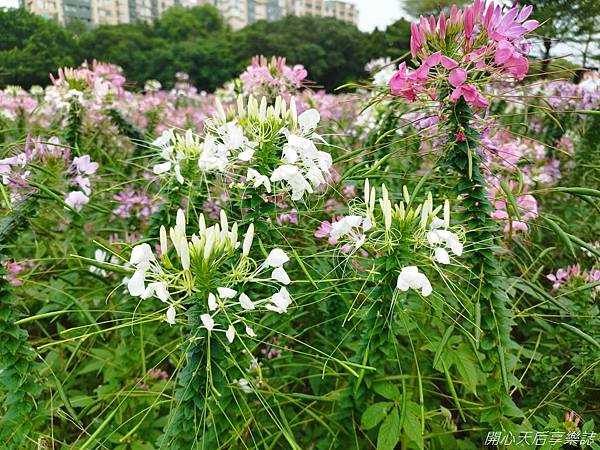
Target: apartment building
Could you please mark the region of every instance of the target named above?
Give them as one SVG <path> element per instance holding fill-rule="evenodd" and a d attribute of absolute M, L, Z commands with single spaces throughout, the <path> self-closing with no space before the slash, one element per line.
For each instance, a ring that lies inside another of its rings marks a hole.
<path fill-rule="evenodd" d="M 22 7 L 36 14 L 55 20 L 63 25 L 72 20 L 79 20 L 92 26 L 125 24 L 140 21 L 149 22 L 158 17 L 169 8 L 176 5 L 180 5 L 180 0 L 22 0 Z M 236 2 L 231 0 L 231 4 Z"/>
<path fill-rule="evenodd" d="M 161 15 L 171 6 L 193 6 L 206 4 L 215 5 L 231 28 L 238 29 L 260 20 L 275 21 L 287 15 L 302 16 L 332 17 L 354 24 L 358 24 L 358 11 L 354 4 L 340 0 L 22 0 L 22 6 L 32 12 L 64 24 L 72 20 L 79 20 L 92 26 L 125 24 L 140 21 L 150 22 Z"/>
<path fill-rule="evenodd" d="M 53 19 L 60 23 L 64 23 L 64 6 L 62 0 L 24 0 L 21 5 L 21 6 L 35 14 L 39 15 L 48 19 Z"/>
<path fill-rule="evenodd" d="M 275 21 L 287 15 L 302 16 L 333 17 L 354 24 L 358 24 L 358 12 L 355 5 L 346 1 L 336 0 L 198 0 L 198 4 L 210 4 L 217 7 L 227 23 L 236 30 L 259 20 Z"/>
<path fill-rule="evenodd" d="M 339 20 L 355 24 L 358 25 L 358 11 L 355 5 L 344 1 L 336 0 L 325 0 L 324 3 L 324 15 L 329 17 L 333 17 Z"/>

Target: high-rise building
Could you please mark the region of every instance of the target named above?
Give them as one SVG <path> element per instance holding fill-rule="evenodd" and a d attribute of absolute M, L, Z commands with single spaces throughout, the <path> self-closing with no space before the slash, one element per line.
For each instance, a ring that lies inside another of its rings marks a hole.
<path fill-rule="evenodd" d="M 24 0 L 21 6 L 33 13 L 42 16 L 46 18 L 55 20 L 60 23 L 64 23 L 64 9 L 62 0 Z"/>
<path fill-rule="evenodd" d="M 171 6 L 191 6 L 207 4 L 215 6 L 220 12 L 226 22 L 236 30 L 260 20 L 275 21 L 287 15 L 304 16 L 332 17 L 354 24 L 358 24 L 358 13 L 355 5 L 346 1 L 336 0 L 22 0 L 22 6 L 32 12 L 57 21 L 63 24 L 73 20 L 79 20 L 92 26 L 124 24 L 139 21 L 149 22 L 163 14 Z"/>
<path fill-rule="evenodd" d="M 139 21 L 149 22 L 158 17 L 171 6 L 180 5 L 180 0 L 23 0 L 22 7 L 36 14 L 53 19 L 63 24 L 73 20 L 79 20 L 92 26 L 124 24 Z"/>
<path fill-rule="evenodd" d="M 358 24 L 358 12 L 355 5 L 346 1 L 336 0 L 198 0 L 198 4 L 210 4 L 216 6 L 227 23 L 236 30 L 259 20 L 275 21 L 287 15 L 304 16 L 333 17 L 354 24 Z"/>

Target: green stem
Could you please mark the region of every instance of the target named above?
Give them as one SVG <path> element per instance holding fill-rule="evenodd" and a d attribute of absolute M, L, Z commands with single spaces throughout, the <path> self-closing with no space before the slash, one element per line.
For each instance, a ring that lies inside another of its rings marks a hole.
<path fill-rule="evenodd" d="M 487 383 L 488 391 L 496 401 L 506 396 L 510 388 L 508 377 L 509 370 L 517 360 L 512 354 L 518 346 L 511 338 L 513 322 L 504 280 L 500 264 L 493 252 L 493 246 L 499 241 L 496 224 L 490 216 L 493 208 L 487 194 L 487 182 L 482 172 L 482 156 L 478 150 L 480 142 L 480 135 L 471 125 L 473 114 L 471 109 L 462 99 L 447 109 L 449 120 L 451 145 L 448 151 L 446 161 L 448 165 L 454 172 L 458 180 L 456 187 L 461 206 L 461 218 L 467 232 L 467 240 L 472 243 L 466 258 L 473 275 L 468 282 L 468 293 L 473 301 L 473 313 L 479 312 L 476 316 L 481 318 L 481 328 L 483 332 L 479 346 L 487 350 L 496 350 L 487 352 L 489 357 L 484 361 L 484 369 L 494 382 Z"/>

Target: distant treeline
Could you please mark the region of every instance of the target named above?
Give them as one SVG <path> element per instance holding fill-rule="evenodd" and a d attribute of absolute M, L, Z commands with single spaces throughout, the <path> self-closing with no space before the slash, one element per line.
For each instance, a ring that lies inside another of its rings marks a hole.
<path fill-rule="evenodd" d="M 80 23 L 71 23 L 66 27 L 20 9 L 0 10 L 0 87 L 19 85 L 25 88 L 49 83 L 49 73 L 55 73 L 58 67 L 79 65 L 82 61 L 95 59 L 121 66 L 129 83 L 142 87 L 145 80 L 156 79 L 168 88 L 173 84 L 176 71 L 188 72 L 192 83 L 199 89 L 211 91 L 239 74 L 255 54 L 286 56 L 289 64 L 302 64 L 307 68 L 310 80 L 330 91 L 346 82 L 363 78 L 365 64 L 373 58 L 388 56 L 395 58 L 402 56 L 409 48 L 410 24 L 402 19 L 383 31 L 362 32 L 353 25 L 330 18 L 290 16 L 275 22 L 259 22 L 235 32 L 225 24 L 216 9 L 210 6 L 192 8 L 172 8 L 152 24 L 140 23 L 88 29 Z"/>

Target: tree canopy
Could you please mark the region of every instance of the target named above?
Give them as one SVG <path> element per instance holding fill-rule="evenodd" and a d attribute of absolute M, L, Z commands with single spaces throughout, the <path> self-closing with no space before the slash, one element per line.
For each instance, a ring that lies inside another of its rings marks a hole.
<path fill-rule="evenodd" d="M 346 82 L 364 77 L 364 66 L 371 59 L 386 56 L 398 58 L 408 51 L 409 23 L 401 19 L 384 31 L 362 32 L 353 25 L 330 18 L 288 16 L 277 22 L 260 21 L 238 31 L 230 30 L 214 7 L 206 5 L 192 8 L 173 7 L 151 24 L 140 23 L 100 27 L 89 29 L 79 26 L 62 27 L 51 21 L 22 10 L 0 10 L 0 24 L 3 30 L 3 38 L 0 42 L 0 85 L 17 84 L 27 88 L 34 84 L 45 85 L 49 82 L 48 74 L 63 66 L 75 66 L 86 60 L 96 59 L 121 66 L 128 81 L 141 86 L 147 79 L 156 79 L 168 88 L 173 82 L 175 72 L 184 71 L 190 75 L 190 81 L 199 89 L 211 91 L 241 72 L 255 54 L 285 56 L 291 64 L 304 64 L 312 82 L 331 90 Z"/>

